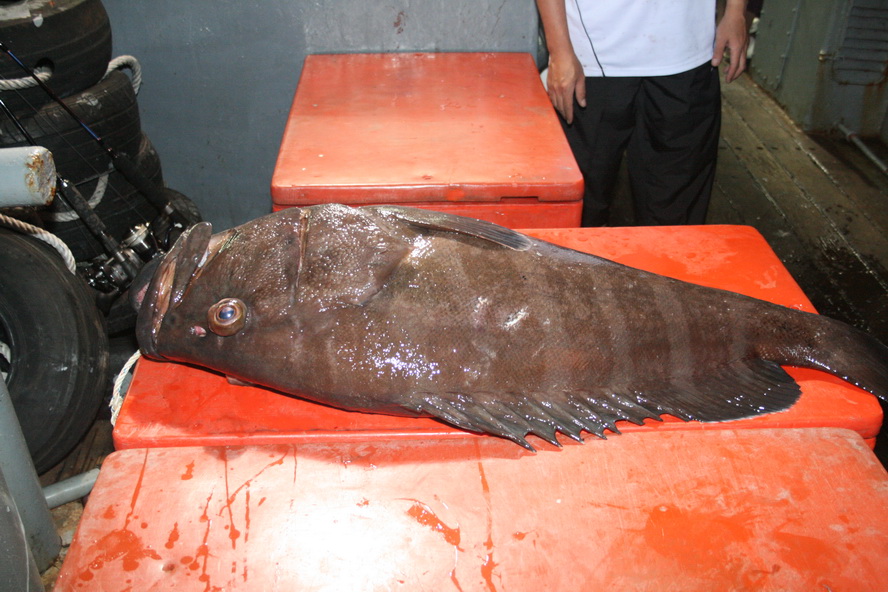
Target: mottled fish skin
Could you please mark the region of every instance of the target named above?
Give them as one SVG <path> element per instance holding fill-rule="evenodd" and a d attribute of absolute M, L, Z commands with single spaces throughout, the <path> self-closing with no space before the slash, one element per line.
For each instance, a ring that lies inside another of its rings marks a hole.
<path fill-rule="evenodd" d="M 786 409 L 798 399 L 799 387 L 779 365 L 805 366 L 829 371 L 883 398 L 888 394 L 888 348 L 865 334 L 837 321 L 728 292 L 678 281 L 534 239 L 496 225 L 443 214 L 393 206 L 354 208 L 334 204 L 285 210 L 213 236 L 206 222 L 182 236 L 143 289 L 137 331 L 142 351 L 150 357 L 200 364 L 239 379 L 346 409 L 402 415 L 432 415 L 464 429 L 507 437 L 530 449 L 525 437 L 530 432 L 556 444 L 556 431 L 580 441 L 583 430 L 601 436 L 620 419 L 640 423 L 667 413 L 687 420 L 726 421 Z M 213 319 L 222 306 L 226 320 Z"/>

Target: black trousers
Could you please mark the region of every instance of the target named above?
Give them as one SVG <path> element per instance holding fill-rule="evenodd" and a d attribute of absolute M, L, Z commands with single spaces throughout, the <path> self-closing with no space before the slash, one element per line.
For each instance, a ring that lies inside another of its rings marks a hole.
<path fill-rule="evenodd" d="M 585 180 L 583 226 L 600 226 L 608 223 L 609 210 L 622 158 L 626 154 L 637 225 L 704 224 L 714 178 L 721 121 L 721 96 L 718 70 L 707 63 L 697 68 L 677 75 L 653 77 L 586 77 L 587 108 L 574 107 L 574 121 L 570 126 L 561 120 L 568 140 Z"/>

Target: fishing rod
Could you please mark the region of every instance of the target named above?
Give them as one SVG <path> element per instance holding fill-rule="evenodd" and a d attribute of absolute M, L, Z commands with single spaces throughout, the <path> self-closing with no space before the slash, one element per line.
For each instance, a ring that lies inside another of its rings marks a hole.
<path fill-rule="evenodd" d="M 107 144 L 104 139 L 91 128 L 42 80 L 38 77 L 35 71 L 24 64 L 4 43 L 0 40 L 0 50 L 8 56 L 56 103 L 86 132 L 109 157 L 117 170 L 141 193 L 159 210 L 161 216 L 151 224 L 161 227 L 154 231 L 156 236 L 164 236 L 170 233 L 170 223 L 180 229 L 187 227 L 189 222 L 184 215 L 173 207 L 172 203 L 163 193 L 162 189 L 145 176 L 128 157 Z"/>
<path fill-rule="evenodd" d="M 81 219 L 87 228 L 96 238 L 105 250 L 117 263 L 113 264 L 108 260 L 98 262 L 95 272 L 88 278 L 91 284 L 109 284 L 118 287 L 128 283 L 135 278 L 142 263 L 132 249 L 125 248 L 108 233 L 105 225 L 76 187 L 56 172 L 57 194 Z M 7 105 L 0 98 L 0 108 L 30 145 L 37 146 L 37 142 Z"/>

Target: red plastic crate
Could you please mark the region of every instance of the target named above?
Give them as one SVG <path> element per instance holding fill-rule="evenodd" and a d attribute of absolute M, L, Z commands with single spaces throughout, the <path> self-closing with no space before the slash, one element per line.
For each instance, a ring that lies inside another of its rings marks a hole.
<path fill-rule="evenodd" d="M 791 592 L 888 589 L 888 475 L 856 433 L 839 429 L 807 429 L 646 432 L 531 454 L 512 443 L 492 438 L 435 442 L 297 444 L 263 447 L 134 449 L 115 453 L 106 459 L 56 583 L 55 592 L 96 591 L 249 591 L 266 592 L 366 590 L 442 591 L 643 590 L 694 592 L 720 590 L 776 590 Z"/>
<path fill-rule="evenodd" d="M 388 54 L 313 55 L 306 58 L 279 151 L 271 185 L 273 210 L 322 203 L 370 204 L 401 203 L 475 217 L 512 227 L 576 227 L 581 222 L 583 179 L 529 53 L 392 53 Z"/>
<path fill-rule="evenodd" d="M 430 418 L 409 418 L 342 411 L 260 388 L 230 385 L 222 375 L 181 364 L 140 360 L 112 434 L 117 449 L 168 446 L 260 444 L 318 441 L 385 441 L 399 439 L 464 439 L 481 438 Z M 609 258 L 628 265 L 699 284 L 730 290 L 811 312 L 812 305 L 763 238 L 755 229 L 743 226 L 712 226 L 544 229 L 524 232 L 557 244 Z M 789 372 L 803 388 L 799 401 L 787 411 L 734 422 L 718 423 L 684 422 L 667 416 L 662 423 L 649 420 L 642 427 L 623 421 L 617 424 L 622 432 L 781 427 L 842 427 L 856 431 L 873 446 L 882 422 L 882 409 L 874 396 L 821 371 L 791 368 Z M 530 441 L 536 448 L 552 447 L 531 435 Z"/>

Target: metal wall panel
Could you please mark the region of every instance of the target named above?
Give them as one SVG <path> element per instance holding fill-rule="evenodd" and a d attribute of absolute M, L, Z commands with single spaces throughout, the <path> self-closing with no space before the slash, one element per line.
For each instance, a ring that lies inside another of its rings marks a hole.
<path fill-rule="evenodd" d="M 766 89 L 806 131 L 830 132 L 840 123 L 864 135 L 885 137 L 885 118 L 888 107 L 888 94 L 885 89 L 888 66 L 888 0 L 836 0 L 826 5 L 814 0 L 796 0 L 792 2 L 769 2 L 764 4 L 756 42 L 756 49 L 750 69 L 754 79 Z"/>

